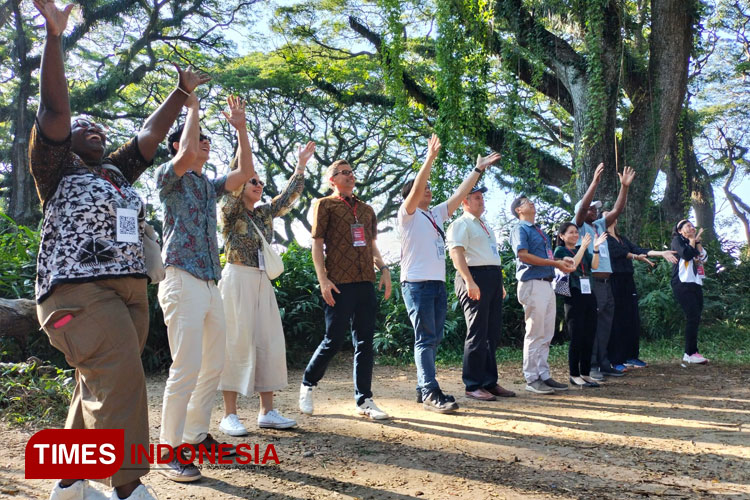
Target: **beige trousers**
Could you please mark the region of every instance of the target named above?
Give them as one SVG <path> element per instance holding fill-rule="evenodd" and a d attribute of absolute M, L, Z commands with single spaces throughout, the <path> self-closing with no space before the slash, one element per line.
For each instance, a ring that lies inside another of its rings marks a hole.
<path fill-rule="evenodd" d="M 125 429 L 125 454 L 122 468 L 114 476 L 99 481 L 111 487 L 121 486 L 149 473 L 149 464 L 136 465 L 132 463 L 130 452 L 133 444 L 149 447 L 148 412 L 145 377 L 140 357 L 146 342 L 149 324 L 146 279 L 129 277 L 80 283 L 57 285 L 50 296 L 37 307 L 38 318 L 52 345 L 63 353 L 69 365 L 75 368 L 76 383 L 65 425 L 66 429 Z M 54 324 L 69 314 L 74 317 L 63 326 L 55 329 Z"/>
<path fill-rule="evenodd" d="M 285 342 L 280 315 L 273 287 L 265 272 L 260 269 L 241 265 L 227 264 L 224 268 L 219 286 L 222 296 L 227 327 L 226 336 L 226 351 L 224 367 L 219 388 L 223 390 L 237 392 L 247 396 L 257 392 L 271 392 L 287 387 L 287 374 Z"/>
<path fill-rule="evenodd" d="M 550 378 L 550 370 L 548 362 L 549 348 L 554 334 L 556 311 L 556 299 L 551 283 L 543 280 L 519 281 L 517 292 L 518 301 L 523 307 L 525 315 L 525 332 L 523 348 L 523 373 L 528 384 L 540 379 L 545 380 Z"/>
<path fill-rule="evenodd" d="M 169 265 L 166 270 L 166 277 L 159 285 L 158 299 L 164 314 L 172 360 L 164 392 L 160 438 L 160 442 L 176 447 L 183 443 L 196 444 L 202 441 L 208 433 L 211 413 L 224 362 L 225 340 L 225 325 L 222 301 L 218 288 L 213 281 L 204 281 L 181 269 Z"/>

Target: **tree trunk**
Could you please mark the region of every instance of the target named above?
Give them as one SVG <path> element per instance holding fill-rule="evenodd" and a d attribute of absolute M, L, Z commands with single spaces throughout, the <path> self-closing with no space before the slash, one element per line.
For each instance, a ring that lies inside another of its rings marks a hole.
<path fill-rule="evenodd" d="M 630 208 L 625 215 L 623 232 L 635 241 L 639 236 L 643 220 L 658 171 L 662 168 L 673 144 L 687 88 L 688 65 L 693 43 L 694 5 L 683 0 L 651 0 L 652 17 L 648 71 L 637 85 L 627 90 L 634 107 L 623 130 L 622 165 L 634 166 L 638 176 L 630 188 L 628 204 Z M 692 144 L 692 137 L 685 133 L 685 140 Z"/>
<path fill-rule="evenodd" d="M 28 105 L 32 88 L 31 81 L 31 69 L 28 65 L 27 56 L 30 46 L 24 30 L 24 20 L 20 11 L 20 0 L 12 0 L 16 30 L 15 45 L 15 52 L 18 56 L 18 63 L 16 67 L 16 74 L 19 79 L 18 91 L 13 100 L 15 106 L 13 124 L 11 131 L 13 138 L 11 150 L 11 183 L 10 198 L 8 206 L 8 214 L 16 223 L 34 227 L 41 217 L 41 213 L 33 179 L 29 170 L 28 157 L 28 140 L 33 122 L 33 115 L 29 112 Z"/>
<path fill-rule="evenodd" d="M 37 330 L 41 329 L 37 319 L 35 301 L 26 299 L 17 299 L 13 300 L 0 298 L 0 336 L 15 338 L 18 342 L 25 356 L 26 353 L 27 339 Z"/>

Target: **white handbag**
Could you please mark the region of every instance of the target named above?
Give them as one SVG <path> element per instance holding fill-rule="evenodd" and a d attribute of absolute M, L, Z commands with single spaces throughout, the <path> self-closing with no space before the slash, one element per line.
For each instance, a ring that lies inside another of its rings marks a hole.
<path fill-rule="evenodd" d="M 271 246 L 266 240 L 264 236 L 255 223 L 251 219 L 251 222 L 261 239 L 263 246 L 262 253 L 263 255 L 265 271 L 269 279 L 273 280 L 279 276 L 284 272 L 284 265 L 281 257 Z"/>

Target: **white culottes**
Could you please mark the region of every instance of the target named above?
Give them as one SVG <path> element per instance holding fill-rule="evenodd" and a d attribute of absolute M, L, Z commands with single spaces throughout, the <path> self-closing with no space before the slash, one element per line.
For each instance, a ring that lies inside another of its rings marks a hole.
<path fill-rule="evenodd" d="M 227 263 L 223 270 L 221 279 L 218 286 L 223 299 L 226 327 L 226 344 L 224 368 L 219 385 L 220 390 L 237 392 L 247 396 L 255 392 L 270 392 L 279 390 L 287 386 L 287 375 L 285 342 L 280 315 L 273 287 L 265 272 L 257 268 Z"/>

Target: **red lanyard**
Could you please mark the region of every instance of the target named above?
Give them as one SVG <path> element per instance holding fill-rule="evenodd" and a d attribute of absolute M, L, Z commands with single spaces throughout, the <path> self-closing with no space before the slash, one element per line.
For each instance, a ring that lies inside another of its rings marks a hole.
<path fill-rule="evenodd" d="M 490 232 L 489 232 L 487 228 L 481 219 L 477 218 L 481 226 L 489 238 L 491 238 Z"/>
<path fill-rule="evenodd" d="M 338 198 L 342 201 L 351 209 L 355 219 L 355 222 L 358 223 L 358 219 L 356 213 L 357 204 L 357 200 L 355 198 L 354 200 L 354 204 L 353 206 L 348 203 L 350 202 L 347 202 L 345 198 L 344 198 L 339 195 Z"/>
<path fill-rule="evenodd" d="M 544 242 L 545 248 L 547 248 L 548 242 L 548 240 L 546 236 L 541 230 L 540 228 L 535 225 L 533 226 L 540 235 L 542 238 Z"/>
<path fill-rule="evenodd" d="M 440 236 L 445 243 L 445 235 L 444 233 L 438 226 L 431 216 L 425 211 L 421 211 L 421 212 L 424 216 L 428 218 L 433 227 Z"/>
<path fill-rule="evenodd" d="M 111 179 L 108 174 L 105 170 L 102 170 L 101 173 L 102 178 L 103 178 L 109 182 L 117 191 L 121 196 L 125 200 L 125 196 L 120 189 Z"/>
<path fill-rule="evenodd" d="M 584 278 L 586 275 L 585 276 L 584 258 L 582 258 L 580 262 L 581 271 Z M 575 258 L 575 253 L 570 250 L 566 247 L 564 247 L 567 252 L 574 258 Z"/>

